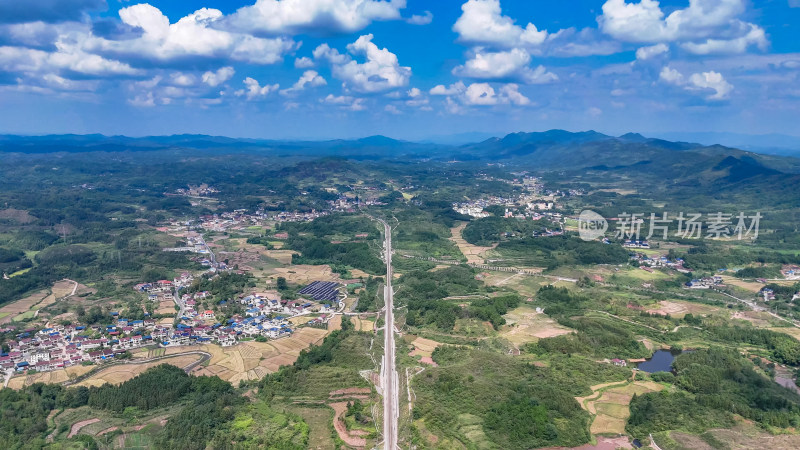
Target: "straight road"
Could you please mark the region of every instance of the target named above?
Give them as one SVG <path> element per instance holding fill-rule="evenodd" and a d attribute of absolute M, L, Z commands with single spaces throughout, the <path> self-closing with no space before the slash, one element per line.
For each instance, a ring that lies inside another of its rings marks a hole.
<path fill-rule="evenodd" d="M 385 319 L 384 334 L 385 338 L 382 371 L 382 383 L 384 395 L 384 423 L 383 427 L 384 445 L 384 450 L 397 450 L 398 432 L 399 402 L 399 380 L 396 368 L 394 331 L 393 296 L 392 281 L 393 277 L 392 264 L 392 245 L 391 228 L 383 219 L 377 219 L 383 224 L 385 231 L 385 242 L 384 247 L 387 270 L 386 281 L 384 289 L 385 308 Z"/>

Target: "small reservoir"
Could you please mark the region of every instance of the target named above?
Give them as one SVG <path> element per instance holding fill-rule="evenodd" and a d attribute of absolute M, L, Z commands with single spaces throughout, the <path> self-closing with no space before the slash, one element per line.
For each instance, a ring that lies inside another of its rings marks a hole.
<path fill-rule="evenodd" d="M 669 350 L 657 350 L 652 356 L 645 361 L 637 365 L 638 369 L 648 373 L 661 372 L 668 372 L 672 371 L 672 363 L 677 355 L 681 354 L 682 352 L 673 352 Z"/>

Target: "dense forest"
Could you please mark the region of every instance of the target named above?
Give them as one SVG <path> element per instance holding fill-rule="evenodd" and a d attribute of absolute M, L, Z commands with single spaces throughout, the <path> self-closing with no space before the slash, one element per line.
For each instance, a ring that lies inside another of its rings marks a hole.
<path fill-rule="evenodd" d="M 536 233 L 542 233 L 548 230 L 557 230 L 558 226 L 547 220 L 543 219 L 535 221 L 512 218 L 506 218 L 495 216 L 470 221 L 462 232 L 462 237 L 470 244 L 482 246 L 488 246 L 509 239 L 515 239 L 531 237 Z"/>
<path fill-rule="evenodd" d="M 537 267 L 544 267 L 551 270 L 561 266 L 570 265 L 623 264 L 629 260 L 629 251 L 618 245 L 606 244 L 596 241 L 586 242 L 573 235 L 562 235 L 547 237 L 528 237 L 500 242 L 496 248 L 497 252 L 517 263 Z"/>
<path fill-rule="evenodd" d="M 642 438 L 651 433 L 668 430 L 684 430 L 698 434 L 710 428 L 733 426 L 733 413 L 763 425 L 785 428 L 800 426 L 800 396 L 780 386 L 754 369 L 753 363 L 734 350 L 718 348 L 709 348 L 683 354 L 676 359 L 673 365 L 676 372 L 674 383 L 681 391 L 668 390 L 633 397 L 630 404 L 631 416 L 626 429 L 633 435 Z"/>
<path fill-rule="evenodd" d="M 65 388 L 59 385 L 47 385 L 38 383 L 19 391 L 10 389 L 0 390 L 0 405 L 3 419 L 0 423 L 0 442 L 4 442 L 4 448 L 37 448 L 45 446 L 45 434 L 48 428 L 47 418 L 53 410 L 87 406 L 112 413 L 119 413 L 132 410 L 144 412 L 177 404 L 183 405 L 177 416 L 171 418 L 157 438 L 159 448 L 183 449 L 204 449 L 208 443 L 225 430 L 224 424 L 232 419 L 237 409 L 246 402 L 245 398 L 234 391 L 232 386 L 216 377 L 191 377 L 178 367 L 162 365 L 150 369 L 138 376 L 117 386 Z"/>

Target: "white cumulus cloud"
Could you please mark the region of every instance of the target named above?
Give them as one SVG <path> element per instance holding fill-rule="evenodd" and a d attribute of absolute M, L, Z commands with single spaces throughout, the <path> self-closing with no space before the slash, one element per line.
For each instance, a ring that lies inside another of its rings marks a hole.
<path fill-rule="evenodd" d="M 660 73 L 660 80 L 668 84 L 682 87 L 687 90 L 700 93 L 714 91 L 705 98 L 709 100 L 723 100 L 728 99 L 730 94 L 733 90 L 734 86 L 725 80 L 722 74 L 712 71 L 691 74 L 688 79 L 678 70 L 665 66 Z"/>
<path fill-rule="evenodd" d="M 217 86 L 227 81 L 234 75 L 235 71 L 233 67 L 227 66 L 221 68 L 214 72 L 210 71 L 205 72 L 202 76 L 202 81 L 206 84 L 213 87 Z"/>
<path fill-rule="evenodd" d="M 607 0 L 602 7 L 603 13 L 598 19 L 601 30 L 614 38 L 627 42 L 648 43 L 681 42 L 686 50 L 694 53 L 703 54 L 722 52 L 745 52 L 752 44 L 764 50 L 769 43 L 762 29 L 756 25 L 744 22 L 740 18 L 746 11 L 746 0 L 690 0 L 688 7 L 676 10 L 666 16 L 657 0 L 641 0 L 635 3 L 630 3 L 626 0 Z"/>
<path fill-rule="evenodd" d="M 429 11 L 426 10 L 422 15 L 412 15 L 410 18 L 406 19 L 406 22 L 413 25 L 427 25 L 431 23 L 433 19 L 433 14 Z"/>
<path fill-rule="evenodd" d="M 502 15 L 500 0 L 468 0 L 462 7 L 462 14 L 453 26 L 453 30 L 459 35 L 459 40 L 466 43 L 481 45 L 489 45 L 504 48 L 538 46 L 544 43 L 548 35 L 546 30 L 540 30 L 533 24 L 529 22 L 525 28 L 515 24 L 512 18 Z"/>
<path fill-rule="evenodd" d="M 721 74 L 713 71 L 710 72 L 696 73 L 690 76 L 689 82 L 695 89 L 706 90 L 710 89 L 714 91 L 714 93 L 706 98 L 712 100 L 723 100 L 728 98 L 730 93 L 735 88 L 731 84 L 727 82 Z"/>
<path fill-rule="evenodd" d="M 279 84 L 277 84 L 260 86 L 259 82 L 251 77 L 247 77 L 243 82 L 246 88 L 235 92 L 236 97 L 246 96 L 247 100 L 252 100 L 265 97 L 279 89 Z"/>
<path fill-rule="evenodd" d="M 191 57 L 211 57 L 224 58 L 256 64 L 271 64 L 281 61 L 284 54 L 296 50 L 299 45 L 292 40 L 285 37 L 268 39 L 260 38 L 247 34 L 231 32 L 216 28 L 223 18 L 222 12 L 216 9 L 203 8 L 180 19 L 175 24 L 170 24 L 169 19 L 157 8 L 148 4 L 137 4 L 120 10 L 119 14 L 123 24 L 142 30 L 142 35 L 136 39 L 110 40 L 94 37 L 87 40 L 86 45 L 93 50 L 127 57 L 133 59 L 140 58 L 166 61 Z"/>
<path fill-rule="evenodd" d="M 669 52 L 669 46 L 663 43 L 659 43 L 651 46 L 642 47 L 636 50 L 636 59 L 642 61 L 650 59 L 656 56 L 664 54 Z"/>
<path fill-rule="evenodd" d="M 323 86 L 327 84 L 326 80 L 315 71 L 313 70 L 306 70 L 293 86 L 280 92 L 283 95 L 291 95 L 302 91 L 309 87 L 316 87 Z"/>
<path fill-rule="evenodd" d="M 497 91 L 488 83 L 474 83 L 468 86 L 461 98 L 462 103 L 466 105 L 488 106 L 492 105 L 505 104 L 526 105 L 530 104 L 530 100 L 518 91 L 518 85 L 512 83 L 501 86 Z"/>
<path fill-rule="evenodd" d="M 350 55 L 341 53 L 325 44 L 320 45 L 313 51 L 315 58 L 326 60 L 330 63 L 332 76 L 343 81 L 346 88 L 359 92 L 366 93 L 381 92 L 401 87 L 406 86 L 411 75 L 411 68 L 400 66 L 396 55 L 385 48 L 381 49 L 372 42 L 373 34 L 361 35 L 355 42 L 347 45 L 347 49 Z M 353 59 L 353 56 L 365 58 L 365 62 L 361 63 Z"/>
<path fill-rule="evenodd" d="M 314 32 L 320 33 L 341 32 L 354 32 L 362 29 L 374 21 L 400 19 L 400 10 L 406 7 L 406 0 L 257 0 L 254 5 L 241 8 L 229 18 L 230 28 L 255 33 L 279 35 L 287 33 Z"/>
<path fill-rule="evenodd" d="M 508 51 L 494 52 L 484 52 L 478 49 L 472 57 L 463 65 L 453 68 L 453 75 L 481 79 L 515 79 L 530 84 L 544 84 L 558 80 L 558 76 L 546 70 L 544 66 L 539 66 L 535 69 L 530 68 L 531 56 L 523 49 L 516 48 Z"/>
<path fill-rule="evenodd" d="M 441 85 L 437 85 L 428 92 L 432 95 L 440 95 L 451 96 L 463 93 L 466 89 L 466 86 L 463 82 L 459 81 L 449 86 Z"/>
<path fill-rule="evenodd" d="M 294 62 L 294 67 L 297 68 L 309 68 L 314 67 L 314 63 L 313 60 L 307 57 L 299 57 L 301 58 L 296 58 Z"/>

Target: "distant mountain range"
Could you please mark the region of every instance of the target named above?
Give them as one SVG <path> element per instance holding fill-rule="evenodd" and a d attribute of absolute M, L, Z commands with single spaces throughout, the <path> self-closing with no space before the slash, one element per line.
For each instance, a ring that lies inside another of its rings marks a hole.
<path fill-rule="evenodd" d="M 320 156 L 339 156 L 353 158 L 386 159 L 429 159 L 445 161 L 478 161 L 511 162 L 539 169 L 584 169 L 617 171 L 635 168 L 640 173 L 656 173 L 676 180 L 687 173 L 711 172 L 733 179 L 780 173 L 800 173 L 800 159 L 774 154 L 763 154 L 720 145 L 711 145 L 646 137 L 636 133 L 630 133 L 615 137 L 593 131 L 577 132 L 551 130 L 546 132 L 513 133 L 501 138 L 496 137 L 465 144 L 451 144 L 403 141 L 381 136 L 373 136 L 352 140 L 306 141 L 243 139 L 202 135 L 181 135 L 138 137 L 91 135 L 60 135 L 32 136 L 0 135 L 0 152 L 39 153 L 104 151 L 109 152 L 126 152 L 168 150 L 191 150 L 215 152 L 260 152 L 281 155 Z"/>
<path fill-rule="evenodd" d="M 752 135 L 736 133 L 712 132 L 693 133 L 689 132 L 683 132 L 679 133 L 666 133 L 660 134 L 660 137 L 671 140 L 685 140 L 702 143 L 707 145 L 718 144 L 759 153 L 780 155 L 800 157 L 800 137 L 780 134 L 772 134 Z"/>

